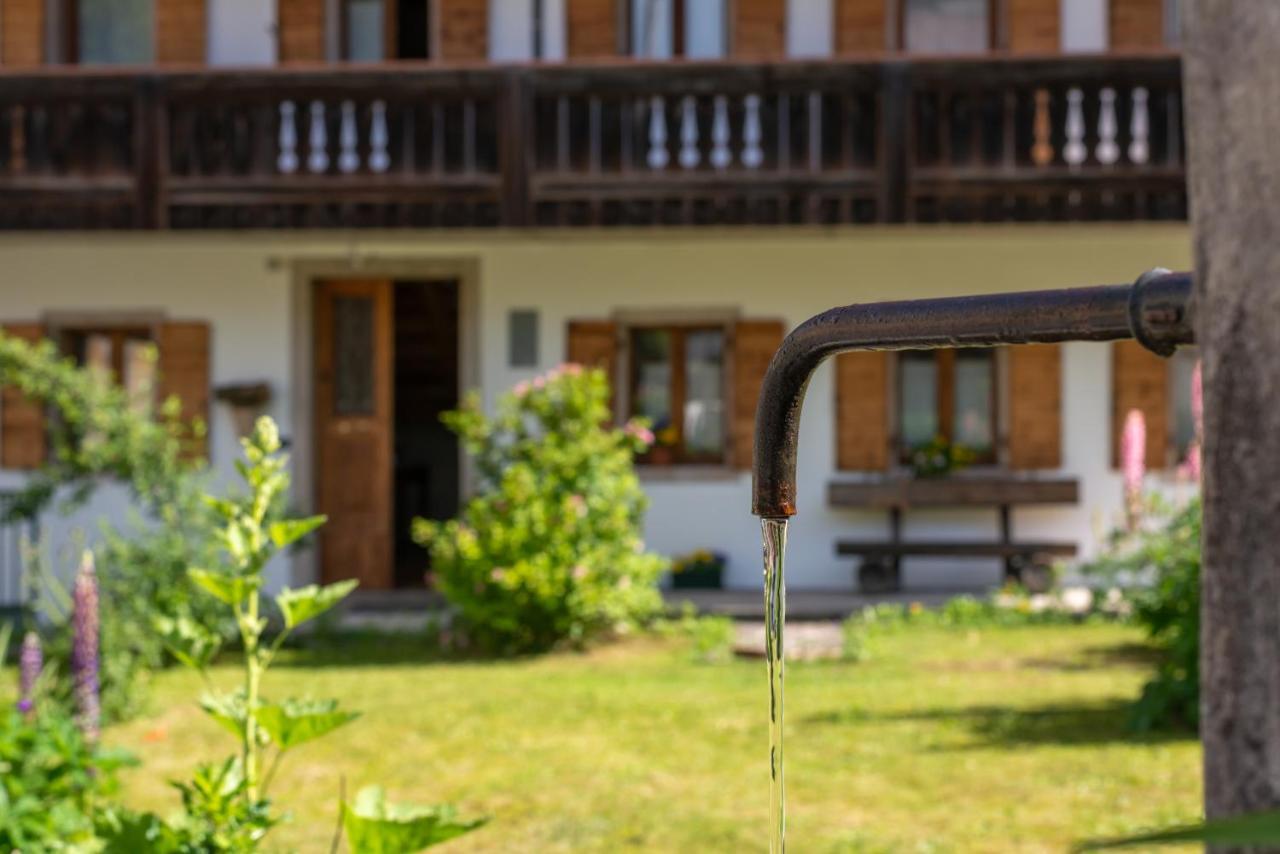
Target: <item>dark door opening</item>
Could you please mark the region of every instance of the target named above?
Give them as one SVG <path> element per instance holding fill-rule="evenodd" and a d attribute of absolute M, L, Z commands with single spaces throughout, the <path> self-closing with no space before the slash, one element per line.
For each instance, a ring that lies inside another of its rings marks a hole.
<path fill-rule="evenodd" d="M 392 475 L 394 487 L 394 584 L 397 588 L 422 587 L 428 560 L 425 551 L 410 538 L 413 518 L 450 519 L 458 512 L 460 488 L 459 451 L 458 438 L 441 423 L 440 414 L 457 406 L 459 399 L 459 289 L 456 281 L 394 281 L 394 446 Z"/>
<path fill-rule="evenodd" d="M 428 0 L 399 0 L 394 4 L 395 14 L 395 59 L 426 59 L 430 57 L 430 17 Z"/>

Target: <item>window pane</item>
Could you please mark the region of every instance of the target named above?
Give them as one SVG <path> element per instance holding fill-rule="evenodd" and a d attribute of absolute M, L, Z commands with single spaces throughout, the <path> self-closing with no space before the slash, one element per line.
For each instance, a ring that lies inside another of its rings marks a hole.
<path fill-rule="evenodd" d="M 334 371 L 334 414 L 340 416 L 371 415 L 374 411 L 374 348 L 373 303 L 371 299 L 360 297 L 336 297 L 333 302 L 334 342 L 333 347 Z"/>
<path fill-rule="evenodd" d="M 383 0 L 347 0 L 346 59 L 353 61 L 378 61 L 384 58 L 384 7 Z"/>
<path fill-rule="evenodd" d="M 656 434 L 673 427 L 670 405 L 672 373 L 671 358 L 671 334 L 666 330 L 637 330 L 633 337 L 635 357 L 635 384 L 633 396 L 633 414 L 649 419 Z"/>
<path fill-rule="evenodd" d="M 1198 352 L 1193 348 L 1179 350 L 1171 361 L 1172 396 L 1174 407 L 1174 446 L 1178 462 L 1185 460 L 1187 452 L 1197 433 L 1192 410 L 1192 379 L 1199 356 Z"/>
<path fill-rule="evenodd" d="M 955 371 L 955 388 L 953 422 L 954 442 L 982 455 L 989 454 L 994 446 L 995 426 L 992 422 L 994 392 L 995 356 L 991 350 L 961 350 L 956 352 Z"/>
<path fill-rule="evenodd" d="M 84 63 L 127 64 L 146 64 L 153 60 L 153 35 L 152 0 L 80 0 L 77 10 L 79 62 Z"/>
<path fill-rule="evenodd" d="M 90 333 L 84 336 L 82 364 L 93 374 L 97 377 L 104 380 L 114 380 L 114 350 L 112 338 L 109 334 Z"/>
<path fill-rule="evenodd" d="M 904 43 L 907 50 L 919 53 L 944 53 L 979 52 L 987 50 L 989 43 L 988 0 L 907 0 L 905 12 L 905 26 Z"/>
<path fill-rule="evenodd" d="M 935 354 L 924 352 L 904 352 L 900 359 L 900 417 L 901 439 L 905 448 L 912 449 L 931 442 L 939 431 L 939 421 L 937 409 L 938 387 L 938 369 Z"/>
<path fill-rule="evenodd" d="M 146 413 L 151 409 L 153 400 L 156 370 L 156 360 L 150 343 L 144 339 L 130 338 L 124 343 L 122 384 L 128 396 L 130 406 L 135 412 Z"/>
<path fill-rule="evenodd" d="M 723 332 L 719 330 L 691 331 L 685 336 L 685 360 L 686 380 L 684 414 L 684 444 L 686 453 L 697 455 L 722 455 L 724 450 L 723 367 Z"/>
<path fill-rule="evenodd" d="M 509 367 L 536 367 L 538 363 L 538 314 L 536 310 L 528 309 L 517 309 L 509 312 Z"/>

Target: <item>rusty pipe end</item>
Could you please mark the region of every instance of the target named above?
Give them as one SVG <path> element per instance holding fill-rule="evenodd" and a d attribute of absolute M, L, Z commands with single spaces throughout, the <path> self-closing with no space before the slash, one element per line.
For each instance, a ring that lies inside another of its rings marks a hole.
<path fill-rule="evenodd" d="M 1131 289 L 1128 309 L 1130 330 L 1133 337 L 1146 348 L 1163 357 L 1171 357 L 1179 346 L 1194 343 L 1194 293 L 1191 274 L 1184 272 L 1175 273 L 1163 268 L 1154 268 L 1140 275 Z"/>

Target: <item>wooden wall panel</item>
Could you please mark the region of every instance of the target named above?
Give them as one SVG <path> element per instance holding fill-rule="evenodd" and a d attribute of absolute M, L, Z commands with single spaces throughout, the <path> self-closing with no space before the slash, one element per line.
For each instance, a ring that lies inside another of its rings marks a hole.
<path fill-rule="evenodd" d="M 40 468 L 45 462 L 48 454 L 45 409 L 42 403 L 27 398 L 15 387 L 0 388 L 0 468 L 30 470 Z M 2 326 L 4 334 L 35 345 L 45 336 L 45 329 L 39 322 L 7 323 Z"/>
<path fill-rule="evenodd" d="M 1061 15 L 1060 0 L 1007 0 L 1007 19 L 1008 47 L 1012 52 L 1025 53 L 1054 53 L 1060 50 L 1061 39 L 1060 35 Z"/>
<path fill-rule="evenodd" d="M 1050 345 L 1025 345 L 1008 348 L 1009 364 L 1009 433 L 1008 438 L 1009 464 L 1012 469 L 1058 469 L 1062 462 L 1062 414 L 1061 345 Z"/>
<path fill-rule="evenodd" d="M 863 471 L 883 471 L 890 466 L 891 446 L 889 423 L 889 354 L 883 351 L 858 351 L 838 355 L 835 360 L 837 467 L 842 470 Z"/>
<path fill-rule="evenodd" d="M 488 0 L 438 0 L 437 20 L 439 29 L 438 56 L 443 61 L 485 61 L 488 56 Z"/>
<path fill-rule="evenodd" d="M 0 0 L 0 64 L 9 67 L 27 67 L 38 66 L 44 62 L 45 24 L 45 0 Z"/>
<path fill-rule="evenodd" d="M 1111 0 L 1109 10 L 1109 30 L 1111 48 L 1121 50 L 1128 49 L 1158 47 L 1165 44 L 1164 21 L 1164 0 Z"/>
<path fill-rule="evenodd" d="M 207 459 L 210 404 L 211 360 L 211 326 L 206 322 L 166 322 L 159 327 L 157 338 L 159 381 L 157 393 L 161 402 L 175 396 L 181 403 L 180 417 L 188 427 L 184 432 L 184 453 L 188 458 Z"/>
<path fill-rule="evenodd" d="M 835 22 L 834 45 L 837 54 L 847 54 L 884 51 L 887 43 L 887 0 L 837 0 L 835 10 Z"/>
<path fill-rule="evenodd" d="M 566 338 L 566 361 L 587 367 L 602 368 L 610 385 L 610 410 L 616 414 L 617 395 L 615 386 L 618 380 L 618 331 L 615 323 L 604 320 L 571 320 L 568 324 Z"/>
<path fill-rule="evenodd" d="M 756 409 L 764 376 L 771 359 L 783 340 L 787 328 L 781 320 L 742 320 L 735 325 L 733 337 L 731 442 L 732 440 L 732 462 L 737 468 L 748 469 L 752 466 Z"/>
<path fill-rule="evenodd" d="M 278 56 L 281 63 L 293 62 L 320 61 L 325 60 L 325 0 L 277 0 L 277 19 L 279 31 Z"/>
<path fill-rule="evenodd" d="M 196 64 L 205 62 L 207 37 L 207 13 L 205 0 L 155 0 L 155 54 L 157 63 Z"/>
<path fill-rule="evenodd" d="M 619 53 L 620 39 L 619 25 L 621 12 L 618 0 L 567 0 L 567 56 L 573 59 L 586 59 L 615 56 Z"/>
<path fill-rule="evenodd" d="M 732 14 L 731 26 L 732 48 L 731 53 L 733 57 L 745 59 L 761 59 L 784 57 L 786 48 L 785 37 L 786 0 L 731 0 Z"/>
<path fill-rule="evenodd" d="M 1134 409 L 1142 410 L 1146 425 L 1146 466 L 1150 469 L 1164 469 L 1167 463 L 1170 406 L 1168 365 L 1166 361 L 1148 350 L 1136 341 L 1126 340 L 1113 344 L 1112 375 L 1112 465 L 1119 468 L 1121 439 L 1125 420 L 1129 412 Z"/>

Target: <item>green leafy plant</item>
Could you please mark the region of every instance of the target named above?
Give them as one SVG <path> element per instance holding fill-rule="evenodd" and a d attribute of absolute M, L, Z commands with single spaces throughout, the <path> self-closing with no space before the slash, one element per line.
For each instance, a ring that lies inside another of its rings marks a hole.
<path fill-rule="evenodd" d="M 239 497 L 206 499 L 223 522 L 219 535 L 223 558 L 214 565 L 188 568 L 190 583 L 230 612 L 238 633 L 242 687 L 231 693 L 207 693 L 199 703 L 208 715 L 237 739 L 239 753 L 220 764 L 200 767 L 190 782 L 177 784 L 185 811 L 177 821 L 165 822 L 155 816 L 117 810 L 100 823 L 99 831 L 117 851 L 134 850 L 163 854 L 193 851 L 253 851 L 277 819 L 266 796 L 275 773 L 287 752 L 326 735 L 358 718 L 359 713 L 339 709 L 336 701 L 289 699 L 274 703 L 263 695 L 263 678 L 288 637 L 297 627 L 328 612 L 356 587 L 354 580 L 283 590 L 274 597 L 280 628 L 271 638 L 263 600 L 264 570 L 273 556 L 319 528 L 325 517 L 271 519 L 271 509 L 288 488 L 287 456 L 281 453 L 277 427 L 269 418 L 261 418 L 252 435 L 242 441 L 245 458 L 236 464 L 248 492 Z M 368 851 L 409 852 L 433 843 L 404 829 L 421 824 L 423 816 L 408 808 L 396 808 L 359 827 Z M 174 657 L 202 671 L 217 652 L 220 638 L 192 620 L 174 619 L 159 621 L 158 632 L 173 648 Z M 478 822 L 459 822 L 447 808 L 433 808 L 438 842 L 474 828 Z M 349 809 L 343 804 L 344 826 Z"/>
<path fill-rule="evenodd" d="M 164 648 L 155 634 L 136 630 L 159 617 L 188 617 L 212 626 L 216 612 L 210 602 L 194 598 L 184 576 L 188 565 L 208 563 L 217 547 L 213 536 L 217 520 L 202 501 L 203 461 L 184 453 L 192 438 L 203 434 L 202 423 L 183 424 L 178 400 L 172 398 L 154 407 L 143 405 L 118 385 L 60 355 L 50 341 L 33 345 L 0 332 L 0 383 L 47 407 L 52 417 L 46 419 L 50 453 L 43 467 L 29 476 L 17 497 L 6 505 L 4 521 L 31 519 L 52 508 L 71 514 L 103 484 L 112 481 L 127 486 L 134 510 L 123 526 L 102 525 L 102 545 L 96 550 L 101 588 L 103 720 L 119 720 L 133 713 L 142 701 L 141 676 L 165 663 Z M 66 610 L 58 606 L 67 599 L 40 560 L 40 549 L 31 549 L 26 565 L 31 568 L 30 586 L 42 591 L 46 646 L 52 659 L 65 663 L 71 647 Z"/>
<path fill-rule="evenodd" d="M 69 850 L 94 838 L 94 815 L 117 789 L 116 772 L 134 761 L 128 754 L 95 745 L 84 737 L 71 714 L 57 704 L 42 701 L 30 715 L 11 709 L 0 710 L 0 851 L 40 851 Z"/>
<path fill-rule="evenodd" d="M 483 825 L 484 819 L 461 820 L 451 806 L 424 807 L 389 803 L 381 787 L 371 786 L 360 790 L 352 804 L 343 803 L 341 820 L 352 854 L 399 854 L 416 851 L 448 841 Z"/>
<path fill-rule="evenodd" d="M 665 620 L 657 625 L 658 635 L 679 639 L 686 645 L 691 660 L 701 663 L 724 663 L 732 660 L 737 636 L 736 625 L 730 617 L 710 615 L 699 615 L 696 608 L 690 603 L 685 603 L 679 618 Z"/>
<path fill-rule="evenodd" d="M 1177 508 L 1153 501 L 1143 515 L 1145 523 L 1135 531 L 1117 533 L 1107 553 L 1087 568 L 1090 572 L 1114 579 L 1150 578 L 1152 583 L 1136 585 L 1130 593 L 1134 608 L 1134 621 L 1144 628 L 1149 639 L 1162 653 L 1154 677 L 1146 683 L 1133 709 L 1131 722 L 1138 731 L 1173 726 L 1196 728 L 1199 720 L 1200 558 L 1202 504 L 1198 497 Z"/>
<path fill-rule="evenodd" d="M 915 476 L 924 478 L 941 477 L 963 469 L 972 464 L 975 459 L 973 451 L 962 445 L 954 443 L 942 436 L 937 436 L 930 441 L 910 449 L 910 465 Z"/>
<path fill-rule="evenodd" d="M 444 415 L 445 424 L 462 437 L 480 480 L 480 493 L 468 503 L 460 519 L 447 522 L 415 520 L 414 537 L 429 550 L 434 581 L 459 613 L 455 631 L 485 651 L 504 653 L 542 651 L 562 642 L 582 643 L 604 632 L 629 630 L 653 618 L 662 606 L 656 583 L 667 561 L 645 552 L 640 530 L 647 501 L 633 469 L 633 459 L 653 438 L 639 422 L 620 430 L 605 426 L 610 419 L 608 383 L 603 372 L 568 365 L 516 388 L 499 400 L 495 416 L 485 416 L 475 395 L 459 410 Z"/>

